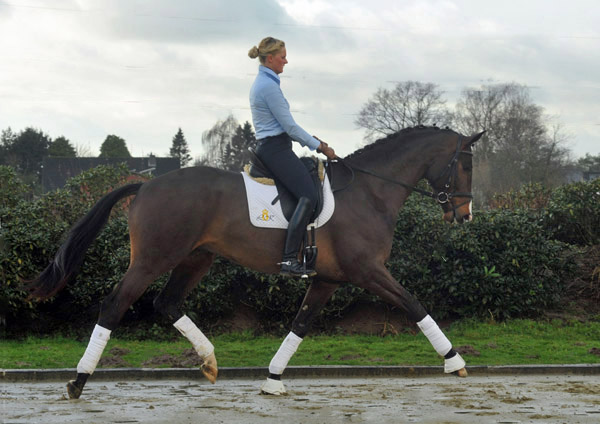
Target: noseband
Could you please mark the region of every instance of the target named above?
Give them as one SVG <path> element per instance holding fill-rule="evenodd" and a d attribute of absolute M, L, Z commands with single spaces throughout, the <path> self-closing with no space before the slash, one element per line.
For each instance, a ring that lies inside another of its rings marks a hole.
<path fill-rule="evenodd" d="M 455 197 L 465 197 L 470 199 L 474 198 L 471 192 L 454 192 L 450 191 L 454 181 L 458 174 L 458 163 L 460 155 L 464 154 L 472 156 L 472 152 L 462 150 L 462 146 L 461 141 L 462 137 L 460 134 L 458 137 L 456 151 L 448 164 L 441 173 L 434 181 L 435 182 L 442 179 L 447 175 L 446 181 L 444 185 L 444 190 L 436 192 L 429 192 L 412 185 L 380 175 L 369 170 L 364 169 L 351 164 L 346 163 L 343 159 L 339 158 L 338 161 L 342 163 L 346 168 L 350 170 L 352 177 L 350 182 L 344 188 L 335 191 L 340 191 L 345 189 L 353 183 L 355 176 L 355 171 L 378 178 L 384 181 L 408 188 L 426 197 L 434 198 L 438 203 L 443 206 L 450 204 L 454 212 L 463 205 L 468 204 L 471 200 L 464 202 L 455 207 L 450 201 Z"/>
<path fill-rule="evenodd" d="M 452 184 L 458 175 L 458 163 L 460 155 L 463 154 L 472 156 L 474 154 L 470 151 L 466 151 L 462 150 L 461 138 L 460 134 L 457 141 L 457 148 L 452 158 L 440 176 L 434 180 L 434 182 L 442 179 L 446 175 L 448 176 L 444 186 L 444 190 L 440 191 L 434 195 L 432 194 L 434 198 L 439 204 L 443 205 L 450 203 L 451 209 L 454 213 L 459 208 L 468 203 L 472 200 L 465 201 L 457 206 L 452 205 L 451 199 L 455 197 L 465 197 L 473 200 L 473 196 L 472 192 L 449 192 Z"/>

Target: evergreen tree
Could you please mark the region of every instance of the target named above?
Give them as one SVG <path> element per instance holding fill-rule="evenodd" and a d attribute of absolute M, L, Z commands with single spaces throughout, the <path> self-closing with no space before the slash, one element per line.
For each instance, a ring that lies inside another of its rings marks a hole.
<path fill-rule="evenodd" d="M 51 140 L 49 136 L 45 134 L 40 130 L 28 127 L 16 136 L 9 129 L 10 133 L 4 132 L 2 133 L 3 144 L 6 144 L 5 153 L 6 158 L 5 161 L 7 165 L 12 166 L 17 169 L 17 171 L 23 175 L 34 175 L 39 176 L 41 172 L 42 158 L 48 154 L 48 150 Z"/>
<path fill-rule="evenodd" d="M 578 167 L 585 172 L 589 172 L 592 171 L 596 172 L 600 171 L 600 155 L 593 156 L 589 153 L 586 153 L 585 157 L 579 158 L 577 162 Z"/>
<path fill-rule="evenodd" d="M 106 158 L 127 158 L 132 157 L 126 145 L 125 140 L 115 135 L 108 135 L 102 145 L 101 145 L 99 157 Z"/>
<path fill-rule="evenodd" d="M 72 158 L 76 157 L 76 152 L 75 148 L 71 145 L 70 141 L 63 136 L 60 136 L 53 141 L 50 145 L 48 149 L 48 155 L 51 157 L 68 157 Z"/>
<path fill-rule="evenodd" d="M 173 138 L 172 143 L 170 150 L 170 157 L 174 157 L 179 158 L 180 162 L 180 166 L 183 167 L 189 163 L 192 159 L 188 145 L 188 144 L 180 127 L 178 131 Z"/>
<path fill-rule="evenodd" d="M 250 123 L 246 121 L 243 126 L 238 126 L 234 135 L 231 139 L 231 143 L 225 147 L 224 157 L 222 162 L 225 169 L 233 171 L 241 171 L 245 164 L 249 163 L 250 155 L 248 148 L 256 144 L 256 139 Z"/>
<path fill-rule="evenodd" d="M 0 165 L 10 165 L 10 152 L 11 148 L 15 141 L 17 136 L 9 126 L 6 130 L 2 130 L 0 137 Z"/>

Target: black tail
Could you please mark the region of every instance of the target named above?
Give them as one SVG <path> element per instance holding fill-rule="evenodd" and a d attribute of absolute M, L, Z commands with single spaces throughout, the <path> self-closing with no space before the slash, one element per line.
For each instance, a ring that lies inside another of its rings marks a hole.
<path fill-rule="evenodd" d="M 107 222 L 113 207 L 120 199 L 137 193 L 142 184 L 138 183 L 121 187 L 107 194 L 98 201 L 91 210 L 72 227 L 66 240 L 57 252 L 53 261 L 35 280 L 28 282 L 26 288 L 30 293 L 30 298 L 42 300 L 52 297 L 76 276 L 85 256 L 85 252 Z"/>

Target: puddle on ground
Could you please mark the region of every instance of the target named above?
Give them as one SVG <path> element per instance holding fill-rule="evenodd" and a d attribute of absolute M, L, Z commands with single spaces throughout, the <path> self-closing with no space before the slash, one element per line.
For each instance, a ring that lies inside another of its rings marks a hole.
<path fill-rule="evenodd" d="M 193 423 L 197 422 L 252 423 L 266 424 L 283 422 L 312 424 L 330 422 L 393 423 L 401 417 L 403 422 L 465 424 L 482 422 L 597 423 L 600 416 L 600 376 L 505 376 L 456 378 L 452 376 L 409 378 L 289 379 L 285 380 L 288 396 L 274 397 L 259 394 L 262 381 L 242 380 L 222 380 L 213 385 L 202 380 L 107 382 L 89 380 L 81 399 L 74 401 L 66 399 L 64 382 L 20 383 L 5 383 L 3 397 L 4 424 L 29 423 L 55 424 L 87 422 L 120 423 Z"/>

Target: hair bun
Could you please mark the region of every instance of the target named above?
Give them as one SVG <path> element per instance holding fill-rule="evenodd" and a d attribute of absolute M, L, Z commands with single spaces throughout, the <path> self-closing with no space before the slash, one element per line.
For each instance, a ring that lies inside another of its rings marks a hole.
<path fill-rule="evenodd" d="M 257 46 L 253 46 L 248 52 L 248 56 L 253 59 L 258 57 L 259 55 L 259 50 Z"/>

